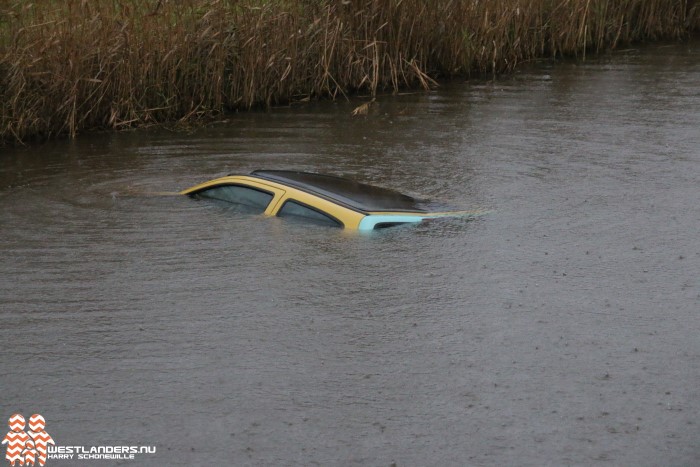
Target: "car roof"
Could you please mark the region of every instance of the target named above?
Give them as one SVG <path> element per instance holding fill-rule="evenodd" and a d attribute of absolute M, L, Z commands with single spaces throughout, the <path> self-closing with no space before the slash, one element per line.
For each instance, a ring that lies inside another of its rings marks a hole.
<path fill-rule="evenodd" d="M 360 183 L 346 178 L 322 174 L 296 171 L 274 170 L 257 170 L 249 174 L 252 176 L 281 183 L 304 191 L 322 196 L 341 204 L 344 204 L 361 211 L 405 211 L 424 212 L 416 199 L 393 190 Z"/>

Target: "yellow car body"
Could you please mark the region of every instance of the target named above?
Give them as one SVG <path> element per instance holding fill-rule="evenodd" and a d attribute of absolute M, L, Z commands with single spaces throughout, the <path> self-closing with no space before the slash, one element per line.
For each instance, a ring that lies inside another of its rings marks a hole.
<path fill-rule="evenodd" d="M 429 212 L 421 208 L 415 199 L 391 190 L 372 186 L 333 176 L 304 172 L 259 170 L 247 175 L 230 175 L 205 182 L 183 190 L 181 194 L 197 197 L 211 198 L 249 206 L 266 215 L 283 217 L 290 215 L 349 229 L 364 231 L 408 223 L 418 223 L 426 219 L 450 216 L 468 216 L 478 214 L 474 211 Z"/>

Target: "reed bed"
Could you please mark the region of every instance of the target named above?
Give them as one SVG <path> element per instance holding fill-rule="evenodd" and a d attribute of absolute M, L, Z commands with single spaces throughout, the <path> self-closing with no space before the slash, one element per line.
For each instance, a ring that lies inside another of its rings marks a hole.
<path fill-rule="evenodd" d="M 335 98 L 360 92 L 373 96 L 406 88 L 431 88 L 440 78 L 509 72 L 520 63 L 542 57 L 579 56 L 633 41 L 682 38 L 700 26 L 700 0 L 353 0 L 67 0 L 30 3 L 17 0 L 0 0 L 0 144 L 42 139 L 93 129 L 117 129 L 167 122 L 187 122 L 214 118 L 231 110 L 277 105 L 317 98 Z"/>

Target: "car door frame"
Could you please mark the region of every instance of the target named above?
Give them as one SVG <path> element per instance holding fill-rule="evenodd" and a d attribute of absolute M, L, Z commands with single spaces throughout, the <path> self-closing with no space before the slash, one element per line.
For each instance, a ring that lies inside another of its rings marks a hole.
<path fill-rule="evenodd" d="M 261 181 L 244 176 L 226 176 L 205 182 L 185 190 L 181 193 L 187 195 L 195 195 L 200 192 L 205 190 L 222 186 L 240 186 L 265 192 L 272 194 L 273 196 L 262 213 L 269 216 L 273 216 L 280 202 L 286 194 L 286 190 L 276 184 Z"/>

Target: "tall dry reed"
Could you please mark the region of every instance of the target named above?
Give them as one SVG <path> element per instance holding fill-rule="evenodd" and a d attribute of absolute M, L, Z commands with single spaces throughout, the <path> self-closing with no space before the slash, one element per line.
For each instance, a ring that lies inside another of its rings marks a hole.
<path fill-rule="evenodd" d="M 0 143 L 40 139 L 97 128 L 122 128 L 157 123 L 211 118 L 227 111 L 321 97 L 336 97 L 358 92 L 373 94 L 408 87 L 430 87 L 436 79 L 458 75 L 508 72 L 521 63 L 538 57 L 577 56 L 636 40 L 679 38 L 700 27 L 700 6 L 696 0 L 281 0 L 69 0 L 29 3 L 17 0 L 0 0 Z"/>

